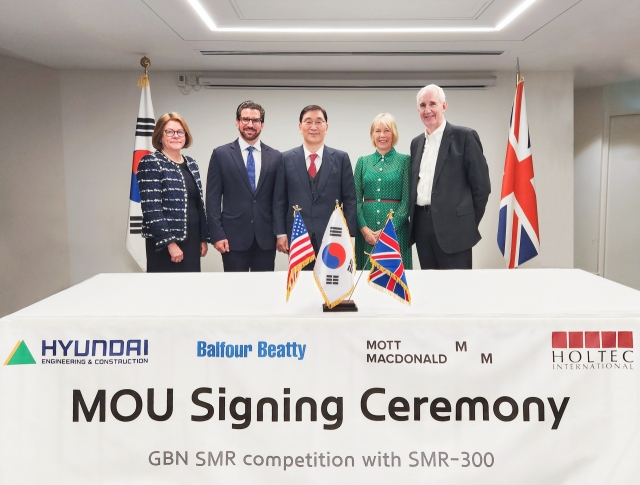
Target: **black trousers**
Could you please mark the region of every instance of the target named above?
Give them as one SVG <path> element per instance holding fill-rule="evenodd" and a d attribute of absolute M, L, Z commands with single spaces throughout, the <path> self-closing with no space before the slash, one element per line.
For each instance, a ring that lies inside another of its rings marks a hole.
<path fill-rule="evenodd" d="M 232 250 L 222 254 L 223 266 L 225 272 L 255 272 L 274 271 L 274 265 L 276 249 L 265 250 L 260 247 L 255 237 L 252 245 L 248 250 L 242 251 L 236 251 Z"/>
<path fill-rule="evenodd" d="M 316 259 L 318 258 L 319 245 L 314 232 L 314 234 L 310 235 L 310 238 Z M 315 266 L 315 260 L 314 260 L 303 268 L 302 271 L 313 271 Z"/>
<path fill-rule="evenodd" d="M 438 243 L 433 225 L 432 214 L 429 206 L 424 207 L 415 205 L 414 211 L 413 234 L 420 263 L 421 269 L 472 269 L 472 248 L 451 254 L 445 252 Z"/>

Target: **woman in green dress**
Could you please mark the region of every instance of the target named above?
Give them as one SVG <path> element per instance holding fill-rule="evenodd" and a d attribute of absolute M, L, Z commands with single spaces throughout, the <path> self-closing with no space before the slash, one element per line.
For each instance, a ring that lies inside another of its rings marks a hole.
<path fill-rule="evenodd" d="M 394 147 L 398 140 L 397 125 L 392 115 L 387 113 L 376 116 L 371 124 L 370 133 L 371 139 L 376 150 L 372 155 L 360 157 L 357 162 L 354 175 L 357 201 L 357 217 L 359 233 L 356 234 L 356 263 L 358 269 L 370 269 L 369 257 L 366 253 L 370 253 L 386 221 L 390 209 L 394 211 L 393 220 L 405 269 L 412 269 L 412 253 L 410 244 L 409 225 L 408 221 L 410 202 L 411 178 L 411 163 L 410 156 L 397 153 Z"/>

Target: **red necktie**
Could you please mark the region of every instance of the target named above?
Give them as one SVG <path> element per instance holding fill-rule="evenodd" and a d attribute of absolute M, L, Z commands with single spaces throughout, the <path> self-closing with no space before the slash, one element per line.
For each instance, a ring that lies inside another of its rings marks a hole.
<path fill-rule="evenodd" d="M 308 170 L 308 172 L 312 179 L 316 177 L 317 171 L 315 161 L 318 155 L 316 154 L 310 154 L 309 159 L 310 157 L 310 164 Z"/>

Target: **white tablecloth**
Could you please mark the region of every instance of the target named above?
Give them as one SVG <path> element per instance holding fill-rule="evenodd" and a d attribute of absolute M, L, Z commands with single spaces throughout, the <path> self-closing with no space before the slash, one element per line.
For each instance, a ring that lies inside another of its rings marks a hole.
<path fill-rule="evenodd" d="M 365 275 L 354 293 L 358 313 L 324 313 L 312 273 L 303 272 L 289 302 L 285 302 L 285 274 L 102 274 L 0 320 L 0 445 L 0 484 L 64 483 L 68 485 L 140 483 L 403 484 L 549 485 L 636 484 L 640 475 L 640 385 L 634 354 L 640 329 L 640 292 L 577 270 L 476 270 L 472 271 L 409 271 L 407 278 L 413 301 L 409 307 L 367 285 Z"/>

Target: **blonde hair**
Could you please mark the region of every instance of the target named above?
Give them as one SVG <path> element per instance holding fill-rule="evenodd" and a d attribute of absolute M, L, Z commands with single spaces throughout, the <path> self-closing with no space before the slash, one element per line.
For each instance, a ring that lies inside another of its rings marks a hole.
<path fill-rule="evenodd" d="M 169 121 L 176 121 L 181 124 L 185 132 L 185 143 L 184 148 L 188 148 L 192 143 L 192 136 L 188 127 L 184 119 L 176 112 L 170 112 L 164 114 L 158 118 L 152 136 L 152 146 L 158 150 L 163 150 L 162 139 L 164 128 Z"/>
<path fill-rule="evenodd" d="M 376 147 L 374 139 L 373 134 L 377 126 L 381 124 L 386 127 L 390 129 L 392 133 L 392 146 L 396 145 L 398 141 L 398 131 L 395 119 L 391 114 L 387 113 L 382 113 L 377 115 L 372 122 L 370 130 L 370 135 L 373 146 Z"/>

